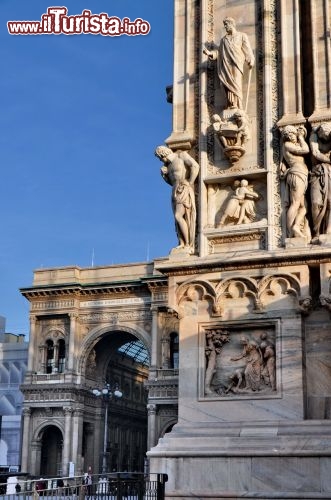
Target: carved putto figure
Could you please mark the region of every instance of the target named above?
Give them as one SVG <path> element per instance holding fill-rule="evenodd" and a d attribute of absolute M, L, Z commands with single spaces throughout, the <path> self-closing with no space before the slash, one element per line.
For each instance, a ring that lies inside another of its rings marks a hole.
<path fill-rule="evenodd" d="M 243 102 L 243 80 L 244 66 L 246 62 L 251 71 L 255 63 L 255 59 L 247 35 L 236 30 L 236 24 L 234 19 L 230 17 L 226 17 L 223 22 L 226 33 L 221 40 L 218 50 L 212 50 L 204 49 L 204 53 L 212 60 L 217 60 L 218 75 L 221 83 L 225 90 L 226 94 L 228 108 L 233 108 L 244 109 Z M 245 107 L 247 109 L 247 98 Z M 248 88 L 247 97 L 249 92 Z"/>
<path fill-rule="evenodd" d="M 310 143 L 313 167 L 311 177 L 311 198 L 312 210 L 313 228 L 314 236 L 317 237 L 321 234 L 331 234 L 331 144 L 331 122 L 325 122 L 312 129 L 310 137 Z"/>
<path fill-rule="evenodd" d="M 178 151 L 174 152 L 169 148 L 164 146 L 160 146 L 155 149 L 155 154 L 164 164 L 161 170 L 161 174 L 164 180 L 172 186 L 172 205 L 175 221 L 176 232 L 178 237 L 179 245 L 174 250 L 184 251 L 189 254 L 195 253 L 194 252 L 196 217 L 196 210 L 194 190 L 194 184 L 199 172 L 199 164 L 185 151 Z"/>
<path fill-rule="evenodd" d="M 255 203 L 261 196 L 253 190 L 253 186 L 249 185 L 247 179 L 243 179 L 240 181 L 235 181 L 233 187 L 234 191 L 227 203 L 221 218 L 219 222 L 219 226 L 224 226 L 229 219 L 237 224 L 246 224 L 254 221 L 256 216 Z"/>
<path fill-rule="evenodd" d="M 297 127 L 290 125 L 286 125 L 282 130 L 283 145 L 282 150 L 283 161 L 280 166 L 280 177 L 286 181 L 286 189 L 285 204 L 287 211 L 286 215 L 287 225 L 287 233 L 290 238 L 301 237 L 310 240 L 311 236 L 306 214 L 307 213 L 305 195 L 308 185 L 308 168 L 303 157 L 309 153 L 309 147 L 305 140 L 306 134 L 306 129 L 302 126 Z"/>

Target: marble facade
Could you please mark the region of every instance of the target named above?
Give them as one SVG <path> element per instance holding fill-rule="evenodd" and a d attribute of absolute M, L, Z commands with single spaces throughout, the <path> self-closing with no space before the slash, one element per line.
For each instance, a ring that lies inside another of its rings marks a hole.
<path fill-rule="evenodd" d="M 168 499 L 207 498 L 331 498 L 330 471 L 331 433 L 329 406 L 331 384 L 330 343 L 330 278 L 331 266 L 328 185 L 331 146 L 330 31 L 326 28 L 331 12 L 331 2 L 327 0 L 300 2 L 275 1 L 177 0 L 175 4 L 175 66 L 173 97 L 174 114 L 172 134 L 164 141 L 171 150 L 190 150 L 200 167 L 199 177 L 195 184 L 198 228 L 194 255 L 181 262 L 171 253 L 167 262 L 156 263 L 156 269 L 168 277 L 169 306 L 179 317 L 180 355 L 178 399 L 178 424 L 148 453 L 152 469 L 168 473 L 167 495 Z"/>
<path fill-rule="evenodd" d="M 155 150 L 162 163 L 161 175 L 168 184 L 179 243 L 166 257 L 150 263 L 89 269 L 69 268 L 36 271 L 33 286 L 22 291 L 31 303 L 32 330 L 25 390 L 26 426 L 37 439 L 43 421 L 37 410 L 47 398 L 44 376 L 33 356 L 42 339 L 43 325 L 49 316 L 62 319 L 61 333 L 67 344 L 66 372 L 49 377 L 59 392 L 69 383 L 73 405 L 73 423 L 65 414 L 66 399 L 54 401 L 54 416 L 66 439 L 63 469 L 69 459 L 84 466 L 77 445 L 84 419 L 88 420 L 92 404 L 82 388 L 88 381 L 85 365 L 92 345 L 106 332 L 129 333 L 143 341 L 151 354 L 148 382 L 148 442 L 150 471 L 167 473 L 166 499 L 214 498 L 309 499 L 331 498 L 331 321 L 331 243 L 329 170 L 331 166 L 331 57 L 330 30 L 331 0 L 236 0 L 175 0 L 173 128 L 162 149 Z M 173 334 L 179 337 L 179 367 L 174 365 L 170 347 Z M 29 441 L 23 445 L 23 464 L 28 464 Z M 100 430 L 95 430 L 95 444 L 100 445 Z M 37 416 L 31 421 L 31 409 Z"/>

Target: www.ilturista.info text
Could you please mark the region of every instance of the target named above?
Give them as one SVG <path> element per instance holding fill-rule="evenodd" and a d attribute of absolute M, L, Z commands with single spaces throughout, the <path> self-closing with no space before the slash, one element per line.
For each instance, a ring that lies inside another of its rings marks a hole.
<path fill-rule="evenodd" d="M 46 14 L 43 14 L 40 21 L 8 21 L 7 24 L 9 34 L 16 35 L 28 35 L 61 34 L 71 35 L 80 34 L 90 34 L 108 36 L 117 36 L 126 35 L 130 36 L 145 35 L 149 33 L 151 28 L 149 23 L 145 20 L 138 18 L 133 21 L 126 17 L 120 19 L 117 17 L 109 17 L 107 13 L 94 14 L 89 10 L 83 10 L 80 15 L 72 15 L 68 16 L 68 9 L 65 7 L 49 7 Z"/>

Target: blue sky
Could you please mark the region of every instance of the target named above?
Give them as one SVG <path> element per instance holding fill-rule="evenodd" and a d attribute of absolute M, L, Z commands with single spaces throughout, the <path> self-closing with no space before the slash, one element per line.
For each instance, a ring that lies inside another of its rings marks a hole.
<path fill-rule="evenodd" d="M 0 80 L 0 163 L 1 167 L 0 200 L 0 315 L 7 317 L 7 332 L 28 333 L 28 302 L 19 294 L 19 288 L 32 285 L 34 269 L 69 265 L 90 266 L 94 248 L 94 266 L 141 261 L 167 255 L 176 242 L 170 203 L 170 187 L 160 177 L 160 164 L 153 151 L 171 132 L 171 105 L 166 102 L 165 87 L 172 83 L 173 45 L 173 0 L 68 0 L 62 3 L 50 3 L 43 0 L 0 0 L 0 57 L 2 68 Z M 150 22 L 151 30 L 147 36 L 129 36 L 109 37 L 89 35 L 12 36 L 8 34 L 6 22 L 12 20 L 38 20 L 52 5 L 66 5 L 70 15 L 78 15 L 86 8 L 95 13 L 106 12 L 110 16 L 127 17 L 133 20 L 139 17 Z"/>

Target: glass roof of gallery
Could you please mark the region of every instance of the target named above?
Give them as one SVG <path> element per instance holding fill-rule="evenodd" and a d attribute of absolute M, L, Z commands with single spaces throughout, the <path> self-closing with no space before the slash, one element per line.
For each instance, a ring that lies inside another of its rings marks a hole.
<path fill-rule="evenodd" d="M 137 362 L 146 365 L 144 366 L 149 366 L 149 354 L 145 346 L 142 341 L 138 340 L 134 340 L 129 342 L 122 345 L 118 350 L 118 352 L 132 359 Z"/>

